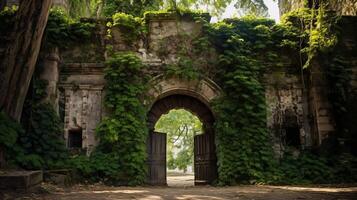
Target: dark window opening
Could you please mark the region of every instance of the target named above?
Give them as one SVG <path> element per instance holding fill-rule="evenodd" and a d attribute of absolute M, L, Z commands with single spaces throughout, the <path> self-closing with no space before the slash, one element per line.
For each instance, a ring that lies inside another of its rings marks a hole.
<path fill-rule="evenodd" d="M 82 129 L 76 129 L 74 130 L 69 130 L 68 135 L 68 147 L 71 148 L 82 148 Z"/>
<path fill-rule="evenodd" d="M 300 140 L 300 132 L 298 127 L 288 127 L 284 130 L 286 130 L 286 141 L 285 141 L 287 146 L 292 146 L 298 148 L 300 148 L 301 143 Z"/>

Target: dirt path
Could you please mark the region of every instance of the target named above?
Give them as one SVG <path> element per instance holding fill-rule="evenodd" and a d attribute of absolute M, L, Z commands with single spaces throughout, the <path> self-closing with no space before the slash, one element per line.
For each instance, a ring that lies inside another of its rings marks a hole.
<path fill-rule="evenodd" d="M 173 173 L 171 172 L 167 174 L 167 183 L 169 187 L 187 187 L 194 186 L 194 174 L 189 174 L 177 173 Z"/>
<path fill-rule="evenodd" d="M 301 200 L 305 199 L 324 200 L 357 200 L 357 187 L 342 188 L 322 187 L 302 187 L 280 186 L 245 186 L 223 187 L 212 187 L 208 186 L 200 187 L 111 187 L 100 185 L 91 185 L 87 186 L 77 185 L 69 189 L 56 188 L 52 186 L 47 186 L 45 190 L 50 192 L 47 194 L 32 194 L 25 197 L 20 197 L 15 199 L 58 200 L 116 200 L 120 199 L 155 200 L 169 199 L 176 200 L 218 200 L 235 199 L 244 200 L 248 199 L 263 200 L 283 200 L 296 199 Z M 3 199 L 13 199 L 8 196 Z"/>

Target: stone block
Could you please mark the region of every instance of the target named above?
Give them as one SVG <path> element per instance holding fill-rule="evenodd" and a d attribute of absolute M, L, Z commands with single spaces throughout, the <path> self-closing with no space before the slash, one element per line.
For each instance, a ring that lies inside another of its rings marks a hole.
<path fill-rule="evenodd" d="M 327 116 L 328 114 L 328 110 L 326 109 L 319 109 L 319 113 L 318 111 L 319 116 Z"/>
<path fill-rule="evenodd" d="M 26 191 L 35 187 L 39 185 L 43 180 L 43 175 L 42 171 L 6 171 L 0 173 L 0 189 L 7 190 L 22 190 Z"/>
<path fill-rule="evenodd" d="M 44 181 L 57 185 L 64 186 L 69 186 L 73 185 L 72 172 L 71 170 L 64 169 L 62 170 L 53 170 L 45 171 L 44 174 Z"/>
<path fill-rule="evenodd" d="M 335 129 L 333 125 L 329 123 L 322 123 L 318 125 L 319 129 L 319 131 L 334 131 Z"/>
<path fill-rule="evenodd" d="M 330 123 L 330 118 L 327 116 L 323 116 L 325 117 L 318 117 L 317 120 L 318 123 L 322 123 L 326 124 Z"/>
<path fill-rule="evenodd" d="M 323 109 L 327 109 L 331 108 L 331 104 L 326 100 L 327 101 L 321 101 L 323 100 L 315 102 L 316 104 L 316 106 L 319 110 Z"/>

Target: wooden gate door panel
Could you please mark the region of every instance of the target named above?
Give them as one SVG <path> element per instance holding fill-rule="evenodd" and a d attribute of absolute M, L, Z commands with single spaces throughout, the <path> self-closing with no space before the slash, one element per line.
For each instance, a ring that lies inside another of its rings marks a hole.
<path fill-rule="evenodd" d="M 194 167 L 195 181 L 195 185 L 200 185 L 211 184 L 217 177 L 217 169 L 216 164 L 217 160 L 216 156 L 215 151 L 214 137 L 212 135 L 208 134 L 201 134 L 203 135 L 198 135 L 194 137 Z"/>
<path fill-rule="evenodd" d="M 152 132 L 149 135 L 147 143 L 148 155 L 148 183 L 152 185 L 167 185 L 166 176 L 166 133 Z"/>

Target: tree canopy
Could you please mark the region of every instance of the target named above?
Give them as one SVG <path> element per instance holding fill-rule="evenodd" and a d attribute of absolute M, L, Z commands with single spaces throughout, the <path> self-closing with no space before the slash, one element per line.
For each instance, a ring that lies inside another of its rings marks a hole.
<path fill-rule="evenodd" d="M 194 136 L 203 133 L 202 128 L 202 124 L 198 117 L 187 111 L 183 109 L 179 109 L 177 110 L 172 110 L 167 114 L 162 116 L 156 124 L 155 130 L 159 132 L 167 133 L 167 165 L 169 169 L 179 169 L 187 172 L 188 167 L 193 165 L 193 146 Z"/>
<path fill-rule="evenodd" d="M 192 9 L 201 10 L 209 13 L 214 16 L 220 16 L 230 4 L 234 4 L 235 8 L 239 10 L 241 14 L 242 13 L 246 13 L 255 14 L 261 16 L 267 16 L 267 7 L 264 2 L 264 0 L 70 0 L 69 2 L 70 12 L 72 16 L 82 17 L 83 16 L 87 17 L 94 16 L 110 16 L 117 12 L 121 12 L 129 14 L 136 16 L 141 16 L 146 11 L 150 10 L 173 9 Z"/>

